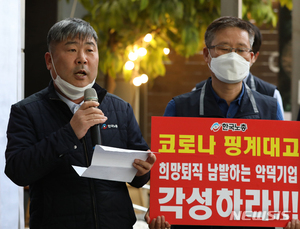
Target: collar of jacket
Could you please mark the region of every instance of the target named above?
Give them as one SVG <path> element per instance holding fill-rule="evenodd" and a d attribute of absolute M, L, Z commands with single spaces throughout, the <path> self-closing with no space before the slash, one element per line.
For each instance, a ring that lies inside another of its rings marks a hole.
<path fill-rule="evenodd" d="M 214 96 L 210 85 L 210 77 L 206 82 L 204 86 L 202 88 L 200 95 L 200 99 L 199 114 L 200 116 L 211 117 L 224 117 L 220 109 L 218 109 L 216 113 L 216 107 L 218 107 L 217 101 L 216 100 Z M 245 88 L 245 92 L 242 98 L 242 103 L 241 101 L 240 107 L 237 113 L 234 118 L 243 117 L 241 116 L 250 115 L 254 115 L 258 113 L 258 112 L 255 100 L 252 93 L 251 89 L 243 82 Z M 251 104 L 251 106 L 248 105 Z"/>

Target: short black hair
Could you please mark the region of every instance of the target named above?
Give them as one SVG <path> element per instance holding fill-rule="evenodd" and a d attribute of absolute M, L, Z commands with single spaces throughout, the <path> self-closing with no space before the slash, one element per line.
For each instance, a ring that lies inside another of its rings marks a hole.
<path fill-rule="evenodd" d="M 69 38 L 69 37 L 73 39 L 77 36 L 79 36 L 79 39 L 85 40 L 84 39 L 93 37 L 97 44 L 98 38 L 97 33 L 89 23 L 81 19 L 77 18 L 67 18 L 56 23 L 51 27 L 48 33 L 47 40 L 48 50 L 51 51 L 51 46 L 55 43 L 60 42 Z"/>
<path fill-rule="evenodd" d="M 262 35 L 259 28 L 255 25 L 250 22 L 247 23 L 251 24 L 255 33 L 254 42 L 252 48 L 252 49 L 255 55 L 258 51 L 259 52 L 262 41 Z"/>
<path fill-rule="evenodd" d="M 211 44 L 214 39 L 216 32 L 226 28 L 235 27 L 239 28 L 248 32 L 249 36 L 249 42 L 251 47 L 252 47 L 254 40 L 254 33 L 253 26 L 252 26 L 247 22 L 246 21 L 236 17 L 228 16 L 224 16 L 215 20 L 208 26 L 206 31 L 205 34 L 205 43 L 207 47 L 211 46 Z"/>

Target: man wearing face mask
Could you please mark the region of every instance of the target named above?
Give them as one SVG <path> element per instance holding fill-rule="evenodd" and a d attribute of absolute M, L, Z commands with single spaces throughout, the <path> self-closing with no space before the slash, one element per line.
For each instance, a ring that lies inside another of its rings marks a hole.
<path fill-rule="evenodd" d="M 254 41 L 254 32 L 251 26 L 246 22 L 240 19 L 233 17 L 221 17 L 209 25 L 205 34 L 205 41 L 206 45 L 203 49 L 204 60 L 208 65 L 211 71 L 211 77 L 204 83 L 203 87 L 196 90 L 173 98 L 166 107 L 165 116 L 207 117 L 240 118 L 283 120 L 280 108 L 277 103 L 276 99 L 261 94 L 251 90 L 247 85 L 243 83 L 243 79 L 248 75 L 252 59 L 254 55 L 252 51 L 252 45 Z"/>
<path fill-rule="evenodd" d="M 252 46 L 254 38 L 254 32 L 251 25 L 244 21 L 238 18 L 226 16 L 215 20 L 208 27 L 205 34 L 205 41 L 206 45 L 203 49 L 204 58 L 210 69 L 211 77 L 206 81 L 202 87 L 188 93 L 174 97 L 168 104 L 165 110 L 164 116 L 195 117 L 258 119 L 279 120 L 283 120 L 282 114 L 278 104 L 275 98 L 261 94 L 250 89 L 242 80 L 249 74 L 250 63 L 253 57 Z M 168 220 L 163 216 L 159 216 L 151 221 L 147 212 L 145 217 L 150 229 L 163 229 L 169 226 Z M 171 229 L 185 229 L 189 228 L 202 229 L 223 228 L 249 229 L 252 227 L 200 226 L 176 225 L 172 225 Z M 286 228 L 299 229 L 300 227 L 299 220 L 293 220 L 287 224 Z"/>
<path fill-rule="evenodd" d="M 11 111 L 7 132 L 8 141 L 5 154 L 6 158 L 5 174 L 16 184 L 22 186 L 29 185 L 30 195 L 30 229 L 94 229 L 98 228 L 113 229 L 120 228 L 131 229 L 136 220 L 132 205 L 125 182 L 112 181 L 80 177 L 71 166 L 75 165 L 87 168 L 91 162 L 94 144 L 92 140 L 90 128 L 95 125 L 104 123 L 111 127 L 101 129 L 102 145 L 131 149 L 147 150 L 149 149 L 141 133 L 130 104 L 115 96 L 108 93 L 94 82 L 97 76 L 99 59 L 97 44 L 97 35 L 94 29 L 85 21 L 73 18 L 59 21 L 48 31 L 48 51 L 45 55 L 46 65 L 52 77 L 49 86 L 43 90 L 13 105 Z M 154 154 L 150 153 L 146 161 L 135 160 L 132 165 L 137 169 L 137 173 L 130 185 L 140 187 L 149 181 L 149 172 L 156 159 Z M 98 98 L 105 96 L 101 104 L 94 101 L 84 101 L 84 90 L 93 87 L 97 93 Z"/>
<path fill-rule="evenodd" d="M 249 73 L 243 80 L 247 84 L 249 88 L 262 94 L 270 96 L 276 98 L 280 107 L 283 116 L 284 112 L 283 108 L 282 99 L 280 93 L 275 85 L 269 83 L 255 76 L 250 72 Z M 251 66 L 255 63 L 259 55 L 259 52 L 262 40 L 262 35 L 258 27 L 254 25 L 250 22 L 246 21 L 249 25 L 251 25 L 255 33 L 254 42 L 252 48 L 254 55 L 252 59 Z M 205 81 L 203 81 L 198 83 L 197 82 L 196 86 L 193 90 L 197 89 L 196 88 L 200 88 L 204 85 Z"/>

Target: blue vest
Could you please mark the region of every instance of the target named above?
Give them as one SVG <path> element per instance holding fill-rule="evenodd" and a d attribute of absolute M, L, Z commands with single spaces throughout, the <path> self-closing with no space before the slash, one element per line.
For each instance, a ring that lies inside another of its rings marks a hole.
<path fill-rule="evenodd" d="M 253 90 L 265 95 L 269 95 L 269 96 L 273 97 L 276 86 L 261 79 L 255 76 L 250 73 L 247 79 L 246 84 Z"/>
<path fill-rule="evenodd" d="M 251 89 L 260 93 L 266 95 L 273 97 L 275 89 L 277 89 L 277 87 L 276 86 L 261 79 L 255 76 L 251 73 L 249 73 L 249 75 L 246 81 L 246 83 L 250 88 Z M 202 81 L 196 84 L 196 89 L 201 88 L 204 84 L 207 81 Z"/>
<path fill-rule="evenodd" d="M 209 80 L 207 80 L 203 87 L 199 88 L 194 91 L 177 96 L 173 98 L 175 102 L 176 106 L 176 112 L 177 116 L 186 117 L 214 117 L 225 118 L 222 113 L 216 101 L 210 86 L 209 84 Z M 269 96 L 263 95 L 255 91 L 251 90 L 248 86 L 244 84 L 246 90 L 242 98 L 242 101 L 239 109 L 234 118 L 251 119 L 260 119 L 277 120 L 277 100 L 274 98 Z"/>

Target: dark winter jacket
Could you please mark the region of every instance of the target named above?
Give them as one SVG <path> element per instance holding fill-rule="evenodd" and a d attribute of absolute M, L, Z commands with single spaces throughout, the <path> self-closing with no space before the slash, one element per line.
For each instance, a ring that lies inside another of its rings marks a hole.
<path fill-rule="evenodd" d="M 119 182 L 79 177 L 71 165 L 86 167 L 90 166 L 93 150 L 90 131 L 79 141 L 70 125 L 70 120 L 73 115 L 68 106 L 57 96 L 52 81 L 49 86 L 43 90 L 13 105 L 11 111 L 7 134 L 8 140 L 6 152 L 6 163 L 5 172 L 10 179 L 19 186 L 30 186 L 30 229 L 102 229 L 131 228 L 136 220 L 131 201 L 125 182 Z M 99 107 L 108 118 L 105 128 L 101 130 L 103 145 L 131 149 L 147 150 L 148 146 L 142 136 L 131 107 L 128 103 L 113 95 L 108 93 Z M 141 177 L 135 177 L 131 184 L 136 187 L 142 187 L 149 179 L 149 173 Z M 103 93 L 103 89 L 95 83 L 94 87 L 99 95 Z"/>

